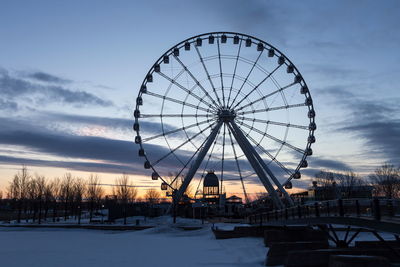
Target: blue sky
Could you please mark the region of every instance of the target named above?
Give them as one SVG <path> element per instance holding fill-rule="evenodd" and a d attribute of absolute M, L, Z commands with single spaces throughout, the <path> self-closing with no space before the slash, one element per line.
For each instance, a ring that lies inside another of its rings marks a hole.
<path fill-rule="evenodd" d="M 33 171 L 53 177 L 69 171 L 84 176 L 91 172 L 100 172 L 105 180 L 111 180 L 122 172 L 130 173 L 138 184 L 155 185 L 159 182 L 151 182 L 142 167 L 142 162 L 136 157 L 137 147 L 132 142 L 134 134 L 131 130 L 133 105 L 143 78 L 156 59 L 176 43 L 191 36 L 212 31 L 235 31 L 255 36 L 275 46 L 291 59 L 301 72 L 310 89 L 317 114 L 317 142 L 314 147 L 314 156 L 309 160 L 310 168 L 304 173 L 311 176 L 318 169 L 346 170 L 351 169 L 365 175 L 383 162 L 400 163 L 400 126 L 398 74 L 400 70 L 400 37 L 399 26 L 400 1 L 160 1 L 2 1 L 0 4 L 0 188 L 4 187 L 21 164 L 27 164 Z M 306 178 L 299 186 L 303 186 L 309 182 Z"/>

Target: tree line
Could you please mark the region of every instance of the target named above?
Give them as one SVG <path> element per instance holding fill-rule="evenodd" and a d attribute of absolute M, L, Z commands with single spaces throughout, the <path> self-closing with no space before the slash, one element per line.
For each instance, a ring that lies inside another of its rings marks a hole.
<path fill-rule="evenodd" d="M 43 220 L 51 219 L 55 222 L 61 218 L 67 219 L 73 217 L 80 223 L 82 211 L 87 211 L 90 219 L 102 208 L 106 199 L 106 192 L 99 176 L 95 174 L 90 174 L 86 180 L 80 177 L 74 177 L 71 173 L 67 173 L 60 177 L 49 179 L 37 174 L 31 175 L 28 171 L 27 167 L 23 166 L 14 176 L 10 182 L 6 190 L 6 198 L 11 201 L 12 209 L 17 212 L 16 219 L 19 222 L 24 219 L 39 223 Z M 113 199 L 125 209 L 128 204 L 138 200 L 138 189 L 131 181 L 128 175 L 124 174 L 116 178 L 112 187 L 112 191 Z M 148 201 L 152 203 L 157 203 L 161 200 L 161 195 L 159 191 L 152 188 L 146 190 L 144 197 Z"/>
<path fill-rule="evenodd" d="M 315 181 L 319 186 L 326 187 L 336 187 L 343 198 L 352 198 L 356 189 L 365 186 L 372 186 L 374 189 L 374 196 L 378 197 L 382 197 L 390 199 L 400 197 L 400 169 L 391 164 L 385 163 L 374 170 L 374 172 L 363 178 L 353 171 L 341 172 L 336 172 L 323 170 L 315 174 Z"/>

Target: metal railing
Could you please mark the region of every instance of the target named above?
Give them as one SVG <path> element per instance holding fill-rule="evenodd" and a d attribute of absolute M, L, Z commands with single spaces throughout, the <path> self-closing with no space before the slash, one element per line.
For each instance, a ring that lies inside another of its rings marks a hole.
<path fill-rule="evenodd" d="M 260 224 L 275 221 L 282 221 L 294 219 L 324 217 L 333 217 L 337 216 L 344 217 L 352 217 L 369 218 L 377 221 L 386 220 L 393 220 L 400 219 L 400 199 L 376 199 L 342 199 L 323 201 L 317 201 L 310 203 L 295 206 L 283 209 L 266 212 L 253 213 L 247 217 L 248 224 Z"/>

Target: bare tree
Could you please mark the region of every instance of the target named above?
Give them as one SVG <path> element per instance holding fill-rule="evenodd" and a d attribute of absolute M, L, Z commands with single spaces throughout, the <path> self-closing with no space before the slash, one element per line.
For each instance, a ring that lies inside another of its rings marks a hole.
<path fill-rule="evenodd" d="M 63 196 L 61 185 L 62 185 L 61 180 L 58 176 L 51 181 L 51 186 L 48 188 L 52 191 L 51 192 L 53 203 L 53 222 L 55 222 L 58 217 L 58 204 L 61 199 L 62 201 L 62 194 Z"/>
<path fill-rule="evenodd" d="M 326 187 L 331 186 L 336 184 L 335 175 L 334 173 L 326 170 L 323 170 L 315 174 L 315 180 L 319 186 Z"/>
<path fill-rule="evenodd" d="M 337 198 L 350 198 L 354 196 L 359 187 L 365 185 L 365 182 L 355 173 L 351 171 L 343 172 L 335 172 L 323 170 L 319 172 L 315 175 L 315 179 L 316 185 L 322 186 L 322 190 L 319 195 L 324 199 Z"/>
<path fill-rule="evenodd" d="M 86 196 L 89 202 L 90 220 L 91 222 L 93 215 L 93 211 L 98 205 L 101 200 L 102 196 L 103 198 L 104 191 L 100 184 L 101 184 L 100 178 L 96 175 L 92 174 L 89 176 L 87 190 L 86 192 Z"/>
<path fill-rule="evenodd" d="M 350 198 L 354 197 L 356 192 L 360 187 L 365 185 L 365 183 L 359 176 L 359 175 L 351 171 L 347 171 L 349 172 L 341 173 L 337 173 L 336 178 L 339 189 L 343 198 Z"/>
<path fill-rule="evenodd" d="M 396 198 L 400 196 L 400 172 L 399 168 L 396 168 L 390 164 L 386 163 L 381 166 L 377 168 L 373 174 L 369 175 L 369 179 L 374 186 L 376 190 L 377 195 L 384 196 L 389 199 Z"/>
<path fill-rule="evenodd" d="M 44 220 L 47 220 L 49 208 L 50 208 L 50 202 L 51 204 L 54 200 L 55 202 L 54 188 L 55 184 L 54 181 L 47 181 L 45 185 L 44 192 L 43 192 L 44 210 Z"/>
<path fill-rule="evenodd" d="M 161 194 L 159 191 L 153 188 L 149 188 L 148 190 L 147 188 L 145 195 L 145 199 L 151 204 L 156 204 L 160 202 Z"/>
<path fill-rule="evenodd" d="M 8 187 L 8 195 L 17 202 L 18 212 L 17 220 L 18 224 L 21 220 L 22 212 L 23 208 L 26 215 L 27 207 L 27 199 L 29 184 L 30 176 L 29 174 L 26 166 L 22 166 L 22 170 L 15 175 L 14 175 L 13 179 L 10 183 Z"/>
<path fill-rule="evenodd" d="M 78 220 L 78 224 L 80 224 L 81 220 L 81 216 L 82 202 L 83 196 L 86 191 L 86 184 L 81 178 L 77 178 L 74 180 L 73 189 L 73 199 L 74 203 L 75 217 L 77 213 Z"/>
<path fill-rule="evenodd" d="M 113 192 L 117 197 L 118 201 L 122 204 L 123 208 L 124 224 L 126 224 L 127 211 L 127 207 L 128 203 L 132 201 L 136 198 L 137 194 L 137 190 L 134 186 L 130 181 L 129 176 L 125 174 L 123 174 L 123 175 L 115 180 L 115 185 L 117 185 L 113 187 Z"/>
<path fill-rule="evenodd" d="M 63 201 L 64 205 L 64 220 L 67 220 L 68 214 L 68 210 L 71 210 L 74 197 L 73 194 L 74 179 L 71 174 L 72 173 L 66 173 L 63 177 L 61 181 L 60 188 L 60 192 L 61 200 Z"/>
<path fill-rule="evenodd" d="M 42 176 L 36 175 L 35 178 L 30 181 L 36 185 L 34 185 L 36 193 L 36 197 L 33 201 L 34 205 L 34 210 L 35 210 L 34 214 L 34 218 L 35 220 L 36 211 L 37 209 L 38 215 L 38 222 L 40 225 L 42 217 L 41 216 L 42 212 L 42 208 L 43 202 L 46 186 L 46 180 L 44 176 Z"/>
<path fill-rule="evenodd" d="M 36 211 L 37 213 L 35 202 L 36 202 L 37 194 L 37 187 L 36 182 L 34 178 L 30 178 L 28 184 L 27 198 L 28 200 L 28 207 L 30 216 L 33 222 L 35 222 L 36 216 Z M 26 219 L 28 220 L 28 216 Z"/>

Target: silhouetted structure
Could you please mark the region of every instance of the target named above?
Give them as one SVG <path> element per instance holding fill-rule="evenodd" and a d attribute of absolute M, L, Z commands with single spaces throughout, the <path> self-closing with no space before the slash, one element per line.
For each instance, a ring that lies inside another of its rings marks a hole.
<path fill-rule="evenodd" d="M 208 171 L 208 172 L 204 178 L 203 185 L 203 201 L 209 204 L 216 204 L 218 203 L 220 198 L 219 185 L 219 180 L 217 176 L 215 175 L 214 171 Z"/>

